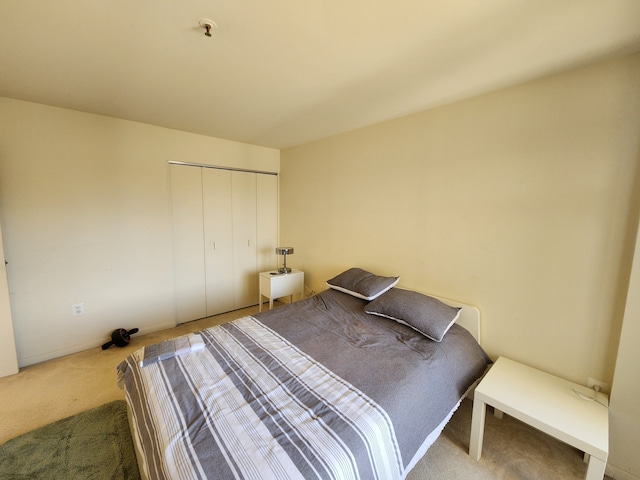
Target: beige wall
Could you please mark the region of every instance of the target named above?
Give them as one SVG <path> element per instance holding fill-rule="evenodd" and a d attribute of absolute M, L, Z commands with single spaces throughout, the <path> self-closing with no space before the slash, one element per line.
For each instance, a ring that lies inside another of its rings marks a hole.
<path fill-rule="evenodd" d="M 577 70 L 283 151 L 281 155 L 281 241 L 296 247 L 291 266 L 305 270 L 309 288 L 323 290 L 326 279 L 353 265 L 384 275 L 401 275 L 401 285 L 475 304 L 482 310 L 484 346 L 493 357 L 504 355 L 581 383 L 592 377 L 611 384 L 631 255 L 638 200 L 636 174 L 639 157 L 640 131 L 640 55 L 636 55 Z"/>
<path fill-rule="evenodd" d="M 143 332 L 174 326 L 173 269 L 168 166 L 169 160 L 240 167 L 269 171 L 279 171 L 279 151 L 126 121 L 7 99 L 0 97 L 0 209 L 16 341 L 20 365 L 26 365 L 104 343 L 113 329 L 138 327 Z M 72 316 L 71 304 L 85 303 L 86 313 L 82 316 Z"/>

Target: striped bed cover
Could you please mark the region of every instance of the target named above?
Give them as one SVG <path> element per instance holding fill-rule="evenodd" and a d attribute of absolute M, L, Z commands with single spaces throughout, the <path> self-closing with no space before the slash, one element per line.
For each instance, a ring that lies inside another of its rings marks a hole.
<path fill-rule="evenodd" d="M 143 457 L 138 459 L 143 475 L 150 479 L 390 479 L 403 479 L 408 472 L 408 465 L 435 424 L 420 432 L 401 433 L 405 438 L 399 439 L 392 415 L 369 395 L 310 356 L 274 329 L 254 317 L 245 317 L 236 321 L 199 332 L 205 347 L 143 366 L 144 347 L 131 355 L 117 367 L 134 425 L 134 441 Z M 421 419 L 417 417 L 411 424 L 422 430 Z M 445 408 L 447 413 L 458 404 L 454 402 Z"/>

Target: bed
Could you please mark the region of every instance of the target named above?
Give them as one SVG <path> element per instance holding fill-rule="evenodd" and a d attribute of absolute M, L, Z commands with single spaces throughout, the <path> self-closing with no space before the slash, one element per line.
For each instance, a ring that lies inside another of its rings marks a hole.
<path fill-rule="evenodd" d="M 479 311 L 474 307 L 397 288 L 397 277 L 381 277 L 359 269 L 349 269 L 328 282 L 330 288 L 312 297 L 135 351 L 118 366 L 118 383 L 124 388 L 141 476 L 148 479 L 281 479 L 298 478 L 403 479 L 426 452 L 467 394 L 475 386 L 492 362 L 479 345 Z"/>

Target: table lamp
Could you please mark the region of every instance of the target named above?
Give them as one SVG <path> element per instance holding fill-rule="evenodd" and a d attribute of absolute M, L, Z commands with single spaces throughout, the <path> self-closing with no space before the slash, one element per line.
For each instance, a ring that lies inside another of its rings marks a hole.
<path fill-rule="evenodd" d="M 287 268 L 286 261 L 287 255 L 295 253 L 294 252 L 294 248 L 292 247 L 278 247 L 275 249 L 277 255 L 283 255 L 284 257 L 284 263 L 283 267 L 278 269 L 278 273 L 283 274 L 289 273 L 291 272 L 291 268 Z"/>

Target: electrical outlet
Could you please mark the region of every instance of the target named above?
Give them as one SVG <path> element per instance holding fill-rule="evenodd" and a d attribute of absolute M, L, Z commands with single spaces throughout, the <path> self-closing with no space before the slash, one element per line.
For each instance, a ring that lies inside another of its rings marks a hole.
<path fill-rule="evenodd" d="M 589 388 L 593 388 L 595 386 L 599 386 L 601 390 L 607 390 L 608 386 L 609 385 L 601 381 L 589 377 L 588 380 L 587 385 Z"/>
<path fill-rule="evenodd" d="M 72 305 L 72 314 L 73 316 L 77 316 L 84 315 L 85 313 L 85 307 L 83 302 L 75 304 Z"/>

